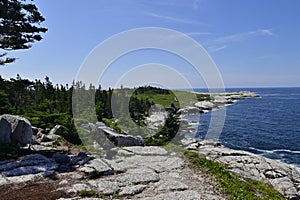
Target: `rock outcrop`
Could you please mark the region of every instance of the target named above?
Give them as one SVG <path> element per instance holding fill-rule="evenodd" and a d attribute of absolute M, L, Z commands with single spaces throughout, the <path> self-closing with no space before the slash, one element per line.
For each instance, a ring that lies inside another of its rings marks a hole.
<path fill-rule="evenodd" d="M 204 156 L 209 159 L 222 163 L 228 167 L 232 171 L 243 178 L 256 180 L 268 183 L 271 185 L 284 196 L 289 199 L 300 199 L 300 172 L 295 169 L 287 164 L 258 155 L 243 151 L 230 149 L 222 145 L 218 142 L 205 141 L 201 141 L 193 139 L 186 139 L 181 142 L 188 148 L 188 149 L 198 151 L 200 155 Z"/>
<path fill-rule="evenodd" d="M 210 95 L 212 99 L 210 100 L 200 101 L 195 103 L 194 106 L 190 106 L 182 108 L 177 112 L 183 115 L 193 115 L 214 109 L 217 109 L 229 104 L 233 104 L 235 102 L 234 101 L 243 99 L 248 98 L 255 98 L 260 97 L 259 95 L 253 92 L 247 91 L 240 91 L 242 92 L 222 93 L 210 93 Z"/>
<path fill-rule="evenodd" d="M 47 157 L 40 154 L 33 154 L 14 160 L 0 161 L 0 192 L 6 191 L 0 197 L 5 199 L 5 195 L 13 195 L 17 191 L 31 191 L 31 198 L 34 197 L 34 193 L 38 194 L 39 190 L 30 190 L 33 185 L 43 187 L 46 183 L 54 186 L 48 189 L 48 194 L 63 199 L 80 199 L 79 194 L 82 191 L 90 191 L 98 193 L 105 199 L 114 199 L 113 197 L 117 196 L 121 199 L 176 199 L 181 200 L 210 199 L 221 200 L 226 199 L 219 192 L 217 184 L 213 178 L 207 174 L 200 172 L 196 174 L 190 169 L 181 156 L 174 153 L 169 154 L 167 151 L 160 147 L 124 147 L 123 149 L 115 148 L 116 154 L 112 159 L 107 159 L 103 157 L 98 157 L 94 154 L 90 155 L 83 153 L 76 155 L 68 155 L 59 153 L 55 153 L 51 156 Z M 72 167 L 70 171 L 62 170 L 66 167 Z"/>
<path fill-rule="evenodd" d="M 124 133 L 118 133 L 111 128 L 107 127 L 104 123 L 98 122 L 95 124 L 90 123 L 88 124 L 82 124 L 81 127 L 86 131 L 93 135 L 93 137 L 100 146 L 105 144 L 108 146 L 104 147 L 105 148 L 112 148 L 116 146 L 118 147 L 127 146 L 144 146 L 144 141 L 142 137 L 140 136 L 134 136 Z M 110 143 L 111 144 L 106 144 L 109 143 L 108 141 L 109 139 Z"/>
<path fill-rule="evenodd" d="M 0 116 L 0 142 L 3 143 L 12 143 L 17 144 L 21 146 L 26 146 L 26 145 L 31 143 L 33 134 L 30 122 L 27 119 L 14 115 L 5 114 L 5 115 Z"/>

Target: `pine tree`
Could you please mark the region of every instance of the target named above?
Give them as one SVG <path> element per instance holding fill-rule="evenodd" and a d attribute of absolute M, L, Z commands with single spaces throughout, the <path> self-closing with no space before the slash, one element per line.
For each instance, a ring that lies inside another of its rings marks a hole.
<path fill-rule="evenodd" d="M 46 19 L 42 16 L 39 12 L 37 7 L 33 3 L 29 3 L 25 0 L 0 0 L 0 48 L 3 52 L 0 52 L 0 66 L 9 63 L 14 62 L 16 58 L 6 57 L 8 51 L 24 49 L 28 49 L 31 48 L 31 44 L 42 39 L 40 33 L 45 33 L 48 28 L 40 27 L 40 23 Z"/>

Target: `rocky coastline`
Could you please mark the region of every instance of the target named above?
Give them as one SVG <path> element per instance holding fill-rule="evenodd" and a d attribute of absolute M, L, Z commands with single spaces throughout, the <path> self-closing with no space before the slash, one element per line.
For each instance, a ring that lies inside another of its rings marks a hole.
<path fill-rule="evenodd" d="M 223 107 L 227 105 L 233 104 L 235 101 L 240 100 L 247 98 L 257 98 L 261 97 L 257 94 L 253 92 L 249 91 L 239 91 L 241 92 L 223 93 L 206 93 L 211 96 L 211 100 L 208 101 L 208 100 L 196 102 L 193 106 L 189 106 L 182 108 L 178 110 L 178 113 L 182 115 L 193 115 L 213 110 L 214 109 L 218 109 Z"/>
<path fill-rule="evenodd" d="M 227 169 L 235 173 L 243 179 L 251 179 L 256 180 L 267 183 L 271 185 L 285 197 L 288 199 L 300 199 L 300 172 L 291 166 L 287 164 L 245 151 L 237 150 L 230 149 L 218 142 L 204 140 L 188 139 L 187 138 L 181 141 L 182 145 L 186 147 L 189 150 L 197 151 L 200 155 L 205 157 L 210 160 L 216 161 L 223 164 L 229 168 Z"/>
<path fill-rule="evenodd" d="M 156 199 L 185 200 L 204 199 L 228 199 L 220 191 L 220 187 L 214 178 L 206 172 L 195 172 L 182 154 L 176 151 L 166 151 L 163 147 L 145 146 L 142 137 L 121 134 L 117 133 L 112 129 L 100 122 L 94 124 L 90 123 L 81 125 L 81 128 L 90 134 L 96 133 L 101 136 L 95 138 L 94 148 L 99 149 L 95 151 L 85 150 L 68 144 L 61 138 L 60 133 L 65 127 L 58 125 L 51 130 L 46 130 L 32 127 L 26 119 L 17 116 L 5 115 L 0 117 L 1 137 L 6 140 L 0 142 L 11 142 L 21 145 L 24 155 L 14 158 L 0 161 L 0 191 L 2 195 L 0 199 L 64 199 L 143 199 L 147 200 Z M 223 164 L 231 171 L 235 173 L 242 179 L 252 179 L 270 184 L 287 199 L 295 200 L 300 199 L 300 173 L 289 165 L 257 155 L 248 152 L 229 149 L 218 142 L 192 139 L 185 138 L 181 140 L 179 146 L 198 153 L 206 158 Z M 235 100 L 251 97 L 259 97 L 255 93 L 245 92 L 221 94 L 216 95 L 210 103 L 196 104 L 197 112 L 219 108 Z M 106 151 L 97 143 L 106 143 L 110 144 L 110 151 Z M 163 116 L 159 116 L 160 121 Z"/>

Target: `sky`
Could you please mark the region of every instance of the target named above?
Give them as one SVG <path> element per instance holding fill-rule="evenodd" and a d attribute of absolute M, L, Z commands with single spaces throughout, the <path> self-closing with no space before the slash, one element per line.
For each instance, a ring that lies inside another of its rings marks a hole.
<path fill-rule="evenodd" d="M 34 43 L 32 49 L 10 52 L 10 55 L 18 58 L 16 62 L 0 68 L 0 75 L 8 79 L 19 74 L 24 78 L 43 80 L 48 75 L 53 83 L 63 84 L 70 83 L 74 80 L 81 66 L 95 47 L 116 34 L 136 28 L 153 27 L 165 28 L 184 33 L 202 46 L 216 65 L 223 79 L 225 87 L 300 87 L 300 20 L 300 0 L 253 0 L 249 1 L 235 0 L 222 1 L 218 0 L 87 0 L 35 0 L 34 2 L 46 20 L 42 25 L 50 29 L 43 36 L 44 40 Z M 100 84 L 106 87 L 113 87 L 116 81 L 133 68 L 144 64 L 157 63 L 171 67 L 178 71 L 194 87 L 205 87 L 205 80 L 200 76 L 195 74 L 190 64 L 177 56 L 167 52 L 146 49 L 139 52 L 133 52 L 122 56 L 116 61 L 111 66 L 101 78 Z M 167 76 L 169 86 L 182 87 L 174 77 Z M 141 79 L 147 77 L 150 73 L 137 75 Z"/>

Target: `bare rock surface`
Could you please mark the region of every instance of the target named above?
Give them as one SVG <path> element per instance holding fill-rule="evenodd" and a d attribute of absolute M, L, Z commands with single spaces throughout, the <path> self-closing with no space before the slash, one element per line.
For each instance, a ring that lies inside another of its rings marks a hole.
<path fill-rule="evenodd" d="M 237 174 L 243 178 L 256 180 L 266 182 L 270 184 L 278 191 L 284 196 L 289 199 L 300 199 L 300 172 L 291 166 L 284 163 L 261 156 L 248 152 L 237 150 L 230 149 L 224 146 L 217 142 L 205 141 L 199 141 L 192 139 L 185 139 L 182 143 L 189 149 L 197 150 L 200 155 L 204 156 L 209 159 L 225 164 L 229 169 Z"/>
<path fill-rule="evenodd" d="M 41 191 L 45 184 L 50 184 L 48 193 L 57 199 L 117 199 L 151 199 L 226 199 L 219 191 L 217 183 L 210 175 L 200 172 L 196 172 L 190 168 L 180 153 L 174 153 L 170 154 L 161 147 L 127 147 L 122 149 L 120 148 L 115 149 L 116 155 L 111 159 L 80 153 L 76 155 L 65 155 L 58 152 L 49 157 L 39 154 L 33 154 L 14 160 L 0 161 L 0 192 L 9 191 L 19 191 L 20 196 L 22 191 L 32 191 L 33 187 L 38 194 L 37 186 Z M 89 191 L 98 193 L 101 198 L 79 198 L 80 191 Z M 69 170 L 61 171 L 61 167 L 69 167 Z M 124 155 L 124 151 L 130 153 Z"/>

